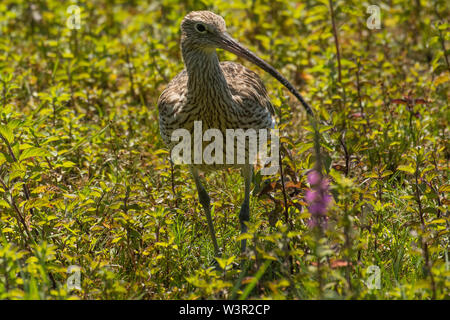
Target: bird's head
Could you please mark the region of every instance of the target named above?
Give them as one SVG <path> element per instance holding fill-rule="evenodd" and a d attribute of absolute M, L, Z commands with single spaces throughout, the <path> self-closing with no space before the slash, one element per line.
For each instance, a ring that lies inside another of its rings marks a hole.
<path fill-rule="evenodd" d="M 216 48 L 220 48 L 226 50 L 255 63 L 255 61 L 249 58 L 258 58 L 227 33 L 225 21 L 221 16 L 209 11 L 193 11 L 186 15 L 182 21 L 181 26 L 181 46 L 190 51 L 199 50 L 206 52 L 213 52 Z M 250 57 L 251 54 L 255 57 Z"/>
<path fill-rule="evenodd" d="M 182 21 L 181 26 L 181 48 L 186 53 L 192 53 L 200 51 L 207 53 L 213 53 L 217 47 L 228 51 L 255 64 L 270 74 L 275 78 L 293 93 L 305 108 L 309 115 L 313 115 L 312 110 L 302 97 L 289 81 L 284 78 L 279 72 L 263 60 L 243 46 L 238 41 L 234 39 L 227 33 L 225 21 L 222 17 L 209 11 L 193 11 L 186 15 Z"/>
<path fill-rule="evenodd" d="M 182 46 L 192 50 L 195 49 L 210 52 L 221 46 L 224 38 L 227 37 L 226 27 L 224 19 L 220 16 L 208 11 L 193 11 L 185 16 L 181 24 L 181 29 L 182 37 L 181 42 Z"/>

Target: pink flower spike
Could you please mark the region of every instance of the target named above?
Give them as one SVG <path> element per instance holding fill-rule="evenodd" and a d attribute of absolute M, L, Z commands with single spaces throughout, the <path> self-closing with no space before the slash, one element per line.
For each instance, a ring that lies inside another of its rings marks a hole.
<path fill-rule="evenodd" d="M 312 190 L 307 190 L 306 192 L 305 199 L 307 203 L 313 203 L 318 197 L 319 196 L 317 192 Z"/>
<path fill-rule="evenodd" d="M 323 203 L 326 205 L 324 206 L 328 206 L 331 202 L 333 198 L 330 194 L 325 194 L 323 197 Z"/>
<path fill-rule="evenodd" d="M 320 183 L 320 188 L 325 191 L 326 190 L 328 190 L 329 184 L 329 180 L 325 178 L 324 177 Z"/>
<path fill-rule="evenodd" d="M 325 216 L 327 207 L 323 203 L 319 203 L 317 202 L 312 204 L 308 208 L 312 216 Z"/>
<path fill-rule="evenodd" d="M 321 175 L 315 170 L 311 170 L 308 175 L 307 180 L 310 185 L 316 185 L 320 182 L 321 178 Z"/>

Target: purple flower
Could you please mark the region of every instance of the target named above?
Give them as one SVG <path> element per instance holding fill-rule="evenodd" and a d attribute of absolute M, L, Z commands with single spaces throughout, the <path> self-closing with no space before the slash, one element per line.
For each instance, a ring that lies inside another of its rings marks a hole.
<path fill-rule="evenodd" d="M 324 204 L 325 204 L 326 207 L 330 204 L 332 200 L 332 196 L 331 195 L 326 193 L 326 194 L 323 195 L 323 199 L 322 199 Z"/>
<path fill-rule="evenodd" d="M 310 171 L 307 178 L 308 182 L 310 185 L 314 185 L 318 184 L 321 180 L 321 176 L 319 172 L 315 170 L 311 170 L 313 171 Z"/>
<path fill-rule="evenodd" d="M 312 215 L 321 216 L 325 216 L 327 210 L 326 210 L 327 208 L 325 204 L 321 202 L 315 202 L 309 205 L 309 210 Z"/>
<path fill-rule="evenodd" d="M 317 192 L 312 190 L 307 190 L 306 192 L 305 199 L 307 203 L 311 203 L 315 201 L 318 196 L 319 196 Z"/>
<path fill-rule="evenodd" d="M 328 218 L 326 215 L 327 209 L 330 204 L 332 200 L 332 196 L 328 192 L 329 185 L 329 181 L 322 177 L 321 173 L 316 170 L 313 170 L 309 172 L 307 179 L 310 185 L 311 185 L 311 189 L 307 191 L 305 195 L 305 199 L 308 204 L 308 209 L 311 214 L 311 218 L 306 224 L 311 228 L 318 226 L 325 229 L 327 222 Z"/>

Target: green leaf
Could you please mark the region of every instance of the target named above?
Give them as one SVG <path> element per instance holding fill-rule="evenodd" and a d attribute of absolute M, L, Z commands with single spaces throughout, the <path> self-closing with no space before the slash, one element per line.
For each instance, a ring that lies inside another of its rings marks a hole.
<path fill-rule="evenodd" d="M 8 122 L 7 126 L 12 130 L 20 126 L 23 123 L 19 120 L 15 119 L 16 120 L 12 120 Z"/>
<path fill-rule="evenodd" d="M 432 221 L 427 223 L 427 225 L 438 224 L 445 224 L 446 222 L 446 220 L 444 219 L 436 219 Z"/>
<path fill-rule="evenodd" d="M 2 125 L 0 125 L 0 133 L 8 142 L 10 145 L 13 142 L 14 138 L 12 130 L 8 126 Z"/>
<path fill-rule="evenodd" d="M 415 169 L 411 166 L 407 165 L 400 165 L 396 168 L 399 170 L 405 172 L 409 174 L 413 174 L 415 173 Z"/>
<path fill-rule="evenodd" d="M 11 165 L 11 169 L 9 175 L 9 179 L 12 180 L 18 177 L 22 178 L 25 175 L 26 171 L 24 167 L 24 166 L 17 162 L 15 162 Z"/>
<path fill-rule="evenodd" d="M 45 150 L 41 148 L 33 147 L 32 148 L 26 149 L 22 152 L 19 158 L 19 162 L 20 161 L 33 157 L 42 157 L 49 156 L 49 153 Z"/>
<path fill-rule="evenodd" d="M 266 260 L 256 273 L 254 277 L 250 282 L 245 288 L 243 291 L 243 292 L 239 298 L 239 300 L 245 300 L 258 282 L 265 272 L 268 266 L 270 265 L 271 261 L 272 260 Z"/>
<path fill-rule="evenodd" d="M 0 207 L 9 208 L 10 206 L 7 201 L 6 201 L 2 199 L 0 199 Z"/>
<path fill-rule="evenodd" d="M 379 177 L 377 173 L 373 172 L 368 172 L 370 173 L 366 173 L 364 176 L 368 178 L 377 178 Z"/>
<path fill-rule="evenodd" d="M 1 165 L 7 161 L 7 160 L 4 154 L 2 153 L 0 153 L 0 165 Z"/>
<path fill-rule="evenodd" d="M 382 178 L 390 175 L 394 173 L 393 172 L 389 170 L 386 170 L 381 176 Z"/>

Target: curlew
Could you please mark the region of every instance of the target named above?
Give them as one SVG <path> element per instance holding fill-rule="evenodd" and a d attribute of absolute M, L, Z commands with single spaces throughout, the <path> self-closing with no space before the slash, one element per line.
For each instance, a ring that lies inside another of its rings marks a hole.
<path fill-rule="evenodd" d="M 178 129 L 185 129 L 192 134 L 194 130 L 194 122 L 201 121 L 203 131 L 210 129 L 217 129 L 224 133 L 228 129 L 269 129 L 274 127 L 274 111 L 263 82 L 256 73 L 239 64 L 232 62 L 219 62 L 216 49 L 224 49 L 255 64 L 270 74 L 286 87 L 302 104 L 309 115 L 313 115 L 312 110 L 291 84 L 274 68 L 244 47 L 227 33 L 224 19 L 220 16 L 208 11 L 195 11 L 186 15 L 181 23 L 181 48 L 185 69 L 173 78 L 161 95 L 158 101 L 160 133 L 164 141 L 171 149 L 174 145 L 171 137 L 173 132 Z M 212 240 L 216 257 L 220 255 L 211 215 L 210 198 L 199 177 L 199 171 L 207 171 L 219 169 L 226 165 L 201 163 L 189 165 L 198 193 L 199 201 L 203 207 L 206 215 L 209 232 Z M 253 167 L 253 163 L 247 162 L 244 164 L 231 166 L 241 169 L 244 180 L 244 197 L 239 214 L 241 234 L 247 231 L 246 223 L 249 219 L 250 214 L 249 210 L 250 192 Z M 245 252 L 246 240 L 241 240 L 241 252 Z"/>

